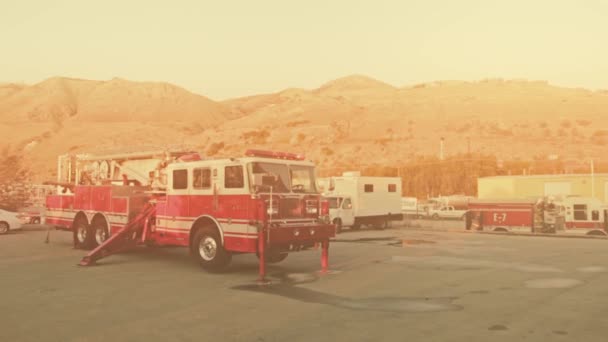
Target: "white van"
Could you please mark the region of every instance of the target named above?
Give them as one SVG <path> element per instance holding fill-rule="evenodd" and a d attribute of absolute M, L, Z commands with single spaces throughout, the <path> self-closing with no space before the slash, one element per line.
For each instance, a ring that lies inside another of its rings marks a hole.
<path fill-rule="evenodd" d="M 386 227 L 390 221 L 400 221 L 404 219 L 401 207 L 401 177 L 362 177 L 359 172 L 345 172 L 343 176 L 330 178 L 328 190 L 324 195 L 329 200 L 331 221 L 336 225 L 336 231 L 340 232 L 343 227 L 350 227 L 355 230 L 364 225 L 380 229 Z"/>

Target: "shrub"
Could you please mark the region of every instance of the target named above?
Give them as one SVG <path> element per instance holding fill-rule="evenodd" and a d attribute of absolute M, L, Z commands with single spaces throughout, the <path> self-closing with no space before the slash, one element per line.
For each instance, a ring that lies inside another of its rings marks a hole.
<path fill-rule="evenodd" d="M 212 143 L 209 147 L 206 152 L 208 156 L 213 156 L 217 155 L 219 151 L 223 149 L 225 146 L 224 142 L 219 142 L 217 143 Z"/>
<path fill-rule="evenodd" d="M 591 123 L 591 121 L 582 119 L 580 120 L 576 120 L 577 124 L 581 126 L 584 126 L 585 127 L 590 125 Z"/>
<path fill-rule="evenodd" d="M 334 151 L 331 149 L 327 147 L 323 147 L 321 150 L 321 153 L 326 156 L 330 156 L 334 154 Z"/>
<path fill-rule="evenodd" d="M 267 129 L 261 129 L 263 130 L 245 132 L 240 137 L 248 143 L 255 144 L 264 144 L 267 142 L 267 138 L 271 135 L 270 134 Z"/>

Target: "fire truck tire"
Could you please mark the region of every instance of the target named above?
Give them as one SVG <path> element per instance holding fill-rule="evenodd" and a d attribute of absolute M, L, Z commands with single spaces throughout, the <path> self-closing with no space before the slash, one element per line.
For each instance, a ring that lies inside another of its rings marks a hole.
<path fill-rule="evenodd" d="M 98 218 L 94 219 L 91 225 L 91 233 L 93 234 L 94 240 L 94 245 L 99 245 L 109 238 L 109 232 L 107 224 L 103 218 Z"/>
<path fill-rule="evenodd" d="M 198 230 L 193 238 L 191 248 L 192 255 L 195 257 L 203 269 L 214 272 L 221 271 L 227 267 L 232 259 L 232 255 L 223 248 L 220 236 L 216 229 L 212 227 L 207 226 Z"/>
<path fill-rule="evenodd" d="M 341 233 L 342 229 L 342 221 L 339 219 L 335 219 L 333 223 L 334 223 L 335 227 L 335 233 L 337 234 Z"/>
<path fill-rule="evenodd" d="M 266 259 L 266 263 L 271 264 L 275 264 L 280 262 L 284 260 L 288 257 L 288 253 L 284 252 L 267 252 Z M 256 252 L 256 256 L 257 256 L 259 260 L 259 253 Z"/>
<path fill-rule="evenodd" d="M 74 247 L 80 249 L 91 249 L 94 241 L 94 237 L 92 233 L 92 229 L 88 226 L 85 219 L 81 218 L 77 218 L 74 223 L 73 228 L 73 237 Z"/>
<path fill-rule="evenodd" d="M 1 223 L 0 221 L 0 235 L 7 234 L 9 232 L 10 228 L 9 224 L 6 222 L 2 221 Z"/>

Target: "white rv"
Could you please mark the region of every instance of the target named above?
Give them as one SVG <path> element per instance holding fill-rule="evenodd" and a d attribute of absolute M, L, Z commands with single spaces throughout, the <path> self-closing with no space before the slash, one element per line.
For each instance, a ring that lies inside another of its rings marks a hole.
<path fill-rule="evenodd" d="M 336 226 L 336 231 L 340 232 L 343 227 L 350 227 L 355 230 L 364 225 L 380 229 L 386 227 L 390 221 L 401 221 L 403 217 L 401 205 L 401 177 L 362 177 L 359 172 L 345 172 L 343 176 L 330 178 L 328 189 L 324 194 L 329 202 L 331 220 Z"/>

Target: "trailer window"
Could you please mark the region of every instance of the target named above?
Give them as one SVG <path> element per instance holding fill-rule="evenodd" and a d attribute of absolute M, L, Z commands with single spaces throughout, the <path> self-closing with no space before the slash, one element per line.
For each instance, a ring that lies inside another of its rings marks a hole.
<path fill-rule="evenodd" d="M 397 190 L 397 185 L 395 184 L 389 184 L 388 187 L 388 192 L 396 192 Z"/>
<path fill-rule="evenodd" d="M 225 166 L 225 179 L 224 184 L 225 188 L 240 188 L 244 187 L 244 177 L 243 168 L 240 164 L 236 166 Z"/>
<path fill-rule="evenodd" d="M 374 187 L 373 184 L 365 184 L 364 187 L 364 191 L 367 193 L 372 192 L 374 191 Z"/>
<path fill-rule="evenodd" d="M 594 221 L 599 221 L 599 211 L 597 210 L 593 210 L 591 214 L 593 222 Z"/>
<path fill-rule="evenodd" d="M 187 174 L 187 170 L 183 169 L 185 170 L 174 170 L 173 173 L 173 189 L 187 189 L 188 185 Z"/>
<path fill-rule="evenodd" d="M 208 168 L 202 168 L 200 169 L 194 169 L 193 172 L 193 188 L 196 189 L 207 189 L 211 187 L 211 170 Z"/>
<path fill-rule="evenodd" d="M 574 214 L 574 220 L 587 220 L 587 205 L 579 204 L 575 204 L 574 206 L 573 204 Z"/>

